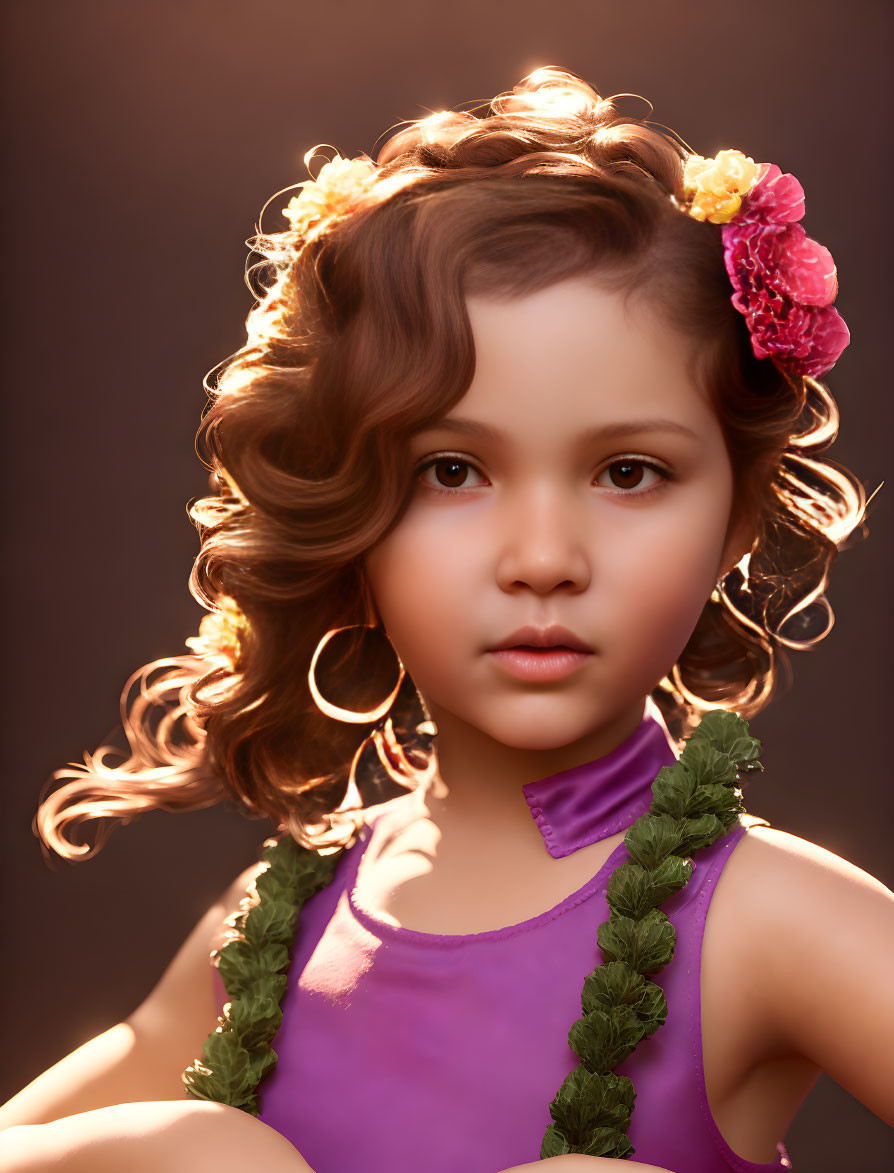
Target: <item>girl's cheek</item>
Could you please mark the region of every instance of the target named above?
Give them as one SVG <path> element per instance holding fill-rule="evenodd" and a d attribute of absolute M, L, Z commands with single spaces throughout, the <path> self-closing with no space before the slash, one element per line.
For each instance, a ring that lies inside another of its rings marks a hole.
<path fill-rule="evenodd" d="M 619 557 L 603 561 L 596 567 L 594 579 L 597 595 L 599 590 L 600 564 L 602 585 L 612 584 L 610 592 L 620 607 L 637 612 L 643 624 L 651 629 L 653 636 L 660 634 L 663 623 L 669 626 L 668 637 L 673 641 L 678 640 L 680 630 L 686 629 L 686 639 L 691 633 L 716 582 L 718 564 L 722 553 L 726 519 L 719 514 L 704 514 L 687 520 L 686 525 L 670 524 L 654 528 L 643 541 L 632 542 Z"/>
<path fill-rule="evenodd" d="M 367 568 L 374 595 L 377 582 L 383 597 L 398 598 L 411 605 L 414 597 L 427 596 L 433 604 L 435 599 L 458 589 L 469 589 L 472 579 L 479 578 L 479 568 L 487 557 L 490 546 L 486 530 L 482 527 L 460 527 L 449 525 L 446 518 L 426 518 L 420 515 L 415 518 L 405 518 L 400 530 L 395 532 L 367 558 Z"/>

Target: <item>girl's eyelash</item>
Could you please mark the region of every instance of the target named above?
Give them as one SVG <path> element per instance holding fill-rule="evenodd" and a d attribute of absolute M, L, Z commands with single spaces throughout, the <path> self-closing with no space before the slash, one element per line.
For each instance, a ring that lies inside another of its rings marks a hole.
<path fill-rule="evenodd" d="M 608 491 L 614 495 L 629 497 L 644 497 L 661 488 L 669 481 L 675 479 L 673 474 L 666 468 L 645 457 L 632 454 L 624 454 L 609 461 L 596 475 L 600 475 L 613 466 L 626 463 L 642 465 L 658 474 L 661 479 L 654 484 L 643 490 L 634 489 L 629 491 L 617 488 Z M 441 461 L 452 460 L 459 464 L 466 465 L 480 472 L 474 462 L 457 453 L 441 452 L 428 457 L 416 467 L 415 476 L 417 481 L 426 470 Z M 465 491 L 464 487 L 453 489 L 425 482 L 425 487 L 431 491 L 449 495 L 454 495 Z"/>

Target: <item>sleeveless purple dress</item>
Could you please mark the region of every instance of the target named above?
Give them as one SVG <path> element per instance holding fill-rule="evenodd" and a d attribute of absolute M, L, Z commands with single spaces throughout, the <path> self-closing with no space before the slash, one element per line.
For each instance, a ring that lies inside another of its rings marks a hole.
<path fill-rule="evenodd" d="M 568 1029 L 580 1014 L 583 979 L 602 959 L 594 931 L 609 915 L 605 894 L 609 875 L 628 856 L 622 843 L 583 887 L 549 911 L 516 925 L 469 935 L 440 935 L 393 927 L 358 906 L 353 892 L 360 861 L 373 836 L 387 829 L 388 808 L 341 859 L 333 882 L 304 905 L 294 945 L 282 1025 L 273 1043 L 279 1063 L 260 1087 L 260 1119 L 289 1139 L 317 1173 L 491 1173 L 538 1159 L 550 1101 L 578 1059 L 567 1044 Z M 616 1070 L 632 1078 L 637 1096 L 629 1134 L 637 1160 L 683 1173 L 765 1173 L 792 1168 L 782 1142 L 775 1162 L 756 1163 L 738 1156 L 723 1139 L 708 1108 L 702 1061 L 699 982 L 701 943 L 710 899 L 725 862 L 746 830 L 741 822 L 723 839 L 696 855 L 694 873 L 686 888 L 662 905 L 678 932 L 675 958 L 655 980 L 663 986 L 669 1009 L 666 1023 Z M 525 797 L 551 856 L 560 857 L 623 829 L 649 808 L 652 783 L 659 769 L 677 757 L 658 710 L 650 701 L 639 729 L 607 756 L 524 786 Z M 222 981 L 213 968 L 219 1008 L 226 1001 Z"/>

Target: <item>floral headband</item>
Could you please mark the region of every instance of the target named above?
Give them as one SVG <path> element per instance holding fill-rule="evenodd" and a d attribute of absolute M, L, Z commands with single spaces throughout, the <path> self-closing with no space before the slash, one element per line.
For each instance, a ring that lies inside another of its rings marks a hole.
<path fill-rule="evenodd" d="M 804 214 L 804 192 L 798 180 L 774 164 L 758 164 L 737 150 L 721 150 L 713 159 L 690 153 L 685 162 L 683 177 L 685 203 L 676 205 L 692 218 L 721 225 L 725 266 L 733 287 L 732 304 L 745 318 L 757 358 L 770 358 L 796 374 L 819 379 L 831 369 L 849 342 L 848 328 L 832 305 L 837 293 L 836 267 L 828 250 L 806 235 L 799 222 Z M 300 183 L 301 191 L 282 211 L 292 231 L 309 240 L 340 217 L 362 205 L 374 186 L 381 186 L 375 164 L 367 158 L 346 159 L 337 154 L 319 170 L 318 178 Z M 313 155 L 313 150 L 305 156 L 306 164 Z"/>

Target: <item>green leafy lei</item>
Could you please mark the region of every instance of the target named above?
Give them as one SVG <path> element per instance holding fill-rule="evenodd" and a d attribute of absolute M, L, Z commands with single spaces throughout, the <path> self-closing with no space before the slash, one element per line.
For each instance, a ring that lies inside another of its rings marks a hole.
<path fill-rule="evenodd" d="M 582 994 L 582 1017 L 569 1028 L 568 1044 L 581 1060 L 564 1081 L 549 1108 L 554 1123 L 545 1130 L 540 1159 L 567 1153 L 626 1158 L 635 1152 L 627 1136 L 636 1095 L 630 1078 L 612 1074 L 642 1040 L 655 1032 L 666 1020 L 667 1006 L 662 988 L 650 979 L 672 960 L 677 939 L 673 925 L 657 906 L 686 885 L 694 869 L 689 854 L 712 844 L 728 832 L 744 812 L 738 772 L 764 768 L 757 760 L 761 743 L 749 735 L 747 722 L 726 710 L 711 710 L 687 739 L 677 763 L 660 769 L 653 785 L 651 808 L 628 829 L 624 841 L 630 859 L 614 870 L 607 885 L 610 919 L 597 928 L 597 941 L 606 961 L 586 977 Z"/>
<path fill-rule="evenodd" d="M 610 918 L 597 928 L 597 941 L 605 961 L 586 977 L 582 993 L 582 1016 L 570 1028 L 567 1042 L 581 1061 L 565 1079 L 548 1108 L 553 1121 L 544 1134 L 540 1159 L 570 1153 L 622 1158 L 635 1152 L 627 1136 L 636 1093 L 631 1080 L 612 1071 L 664 1023 L 668 1009 L 661 986 L 649 979 L 672 960 L 677 942 L 674 927 L 658 906 L 685 886 L 693 872 L 691 853 L 707 847 L 729 832 L 744 812 L 739 775 L 759 768 L 760 741 L 750 736 L 747 722 L 732 713 L 720 709 L 707 712 L 686 741 L 677 763 L 660 769 L 653 784 L 651 808 L 628 829 L 623 842 L 630 858 L 614 870 L 606 887 Z M 225 1103 L 258 1116 L 257 1086 L 278 1060 L 271 1045 L 282 1020 L 281 1000 L 287 985 L 289 951 L 302 904 L 331 881 L 341 852 L 325 855 L 301 847 L 288 835 L 266 846 L 261 856 L 270 866 L 254 881 L 260 902 L 232 919 L 235 936 L 212 954 L 229 997 L 217 1029 L 208 1036 L 201 1056 L 181 1076 L 188 1096 Z"/>
<path fill-rule="evenodd" d="M 326 855 L 300 847 L 289 834 L 266 845 L 261 857 L 270 866 L 254 880 L 259 902 L 230 920 L 237 934 L 211 954 L 230 1000 L 224 1007 L 216 1030 L 207 1037 L 201 1058 L 194 1061 L 181 1075 L 187 1096 L 224 1103 L 258 1116 L 257 1088 L 264 1076 L 275 1066 L 278 1057 L 271 1045 L 283 1019 L 280 1003 L 287 986 L 290 949 L 302 905 L 309 897 L 330 883 L 342 851 Z"/>

